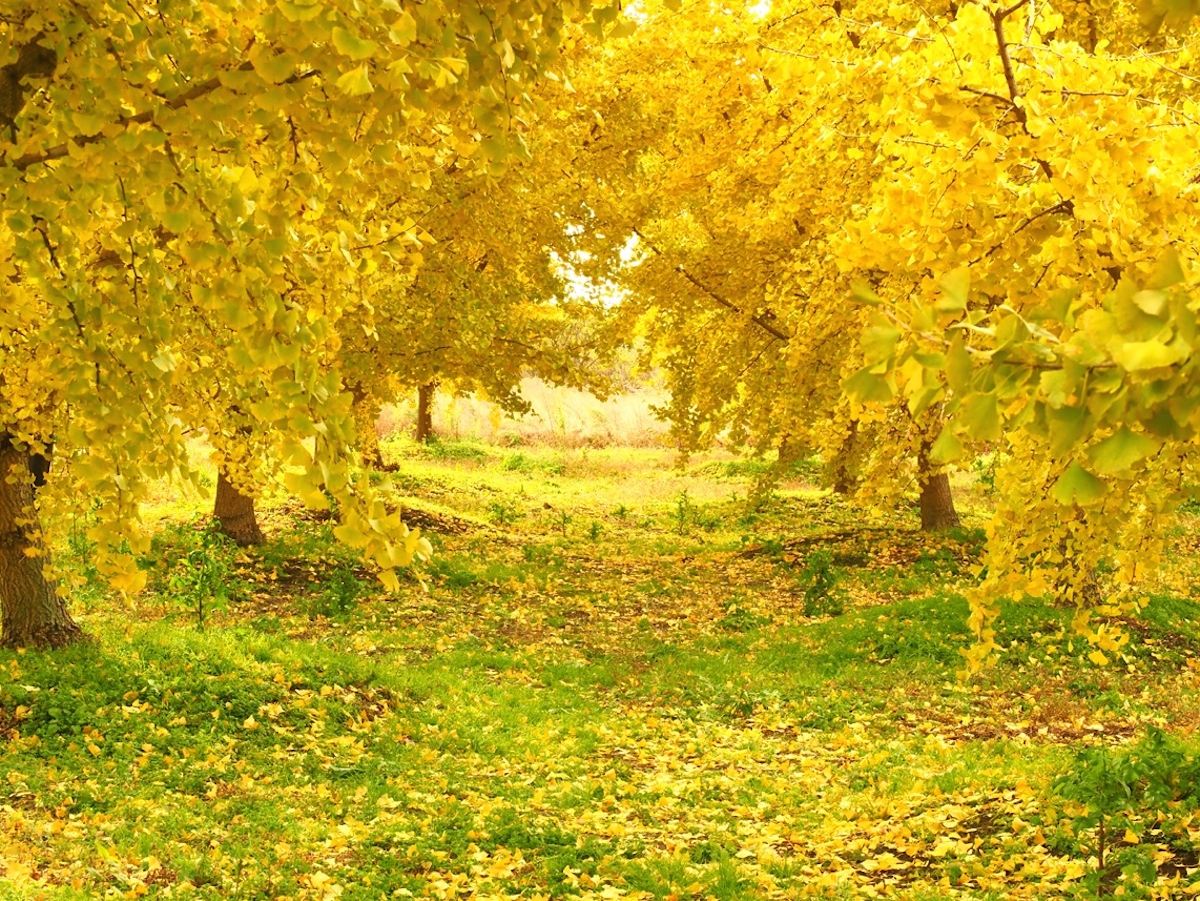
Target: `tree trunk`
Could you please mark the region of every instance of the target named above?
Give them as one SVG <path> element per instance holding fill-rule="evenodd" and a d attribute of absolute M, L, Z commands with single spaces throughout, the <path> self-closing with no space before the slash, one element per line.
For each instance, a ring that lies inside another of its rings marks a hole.
<path fill-rule="evenodd" d="M 437 382 L 431 381 L 419 386 L 418 393 L 417 419 L 415 436 L 416 442 L 425 443 L 433 437 L 432 404 Z"/>
<path fill-rule="evenodd" d="M 919 501 L 922 531 L 935 531 L 959 526 L 961 522 L 954 506 L 948 475 L 944 470 L 934 473 L 928 457 L 930 445 L 924 443 L 918 451 L 918 475 L 921 488 Z"/>
<path fill-rule="evenodd" d="M 857 432 L 858 427 L 857 420 L 852 420 L 846 437 L 842 443 L 832 463 L 832 488 L 834 493 L 840 495 L 849 495 L 855 486 L 857 479 L 852 470 L 852 456 L 856 450 Z"/>
<path fill-rule="evenodd" d="M 379 415 L 379 407 L 370 394 L 356 386 L 351 389 L 353 400 L 353 412 L 356 428 L 359 438 L 359 445 L 364 465 L 371 469 L 382 470 L 387 469 L 379 443 L 376 425 Z"/>
<path fill-rule="evenodd" d="M 944 472 L 928 477 L 922 487 L 920 499 L 921 527 L 923 531 L 935 531 L 959 526 L 961 522 L 954 506 L 948 475 Z"/>
<path fill-rule="evenodd" d="M 28 480 L 29 454 L 14 447 L 7 435 L 0 434 L 0 618 L 2 622 L 0 645 L 11 648 L 23 647 L 52 648 L 67 646 L 84 638 L 84 633 L 72 619 L 54 584 L 44 576 L 46 553 L 39 537 L 32 540 L 20 520 L 32 519 L 34 533 L 38 531 L 33 490 Z M 26 552 L 36 548 L 39 554 L 31 556 Z"/>
<path fill-rule="evenodd" d="M 213 514 L 220 532 L 231 538 L 240 546 L 249 546 L 263 543 L 265 538 L 257 522 L 253 497 L 241 493 L 227 477 L 223 468 L 219 471 Z"/>
<path fill-rule="evenodd" d="M 34 479 L 34 490 L 44 487 L 51 467 L 53 452 L 53 441 L 46 443 L 44 453 L 35 453 L 31 452 L 28 456 L 28 468 Z"/>

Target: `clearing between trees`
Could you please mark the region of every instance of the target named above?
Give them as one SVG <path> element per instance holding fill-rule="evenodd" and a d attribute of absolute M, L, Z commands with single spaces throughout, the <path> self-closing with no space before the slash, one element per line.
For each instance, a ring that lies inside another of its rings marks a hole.
<path fill-rule="evenodd" d="M 673 452 L 651 448 L 557 449 L 447 441 L 424 446 L 385 441 L 394 501 L 434 539 L 434 560 L 391 597 L 332 534 L 333 523 L 281 502 L 260 505 L 267 544 L 246 552 L 210 532 L 205 499 L 163 491 L 149 515 L 161 528 L 142 561 L 149 593 L 130 608 L 91 569 L 84 514 L 59 557 L 75 576 L 91 642 L 51 654 L 2 652 L 0 679 L 0 898 L 60 900 L 102 897 L 359 899 L 398 898 L 971 898 L 1180 897 L 1198 892 L 1196 731 L 1200 682 L 1195 516 L 1185 513 L 1173 535 L 1174 555 L 1128 645 L 1104 668 L 1088 659 L 1096 649 L 1070 632 L 1070 612 L 1030 601 L 1003 609 L 997 642 L 1010 650 L 993 670 L 960 682 L 968 609 L 960 593 L 980 555 L 990 491 L 983 472 L 955 477 L 963 528 L 935 536 L 919 533 L 916 509 L 885 513 L 845 505 L 819 487 L 815 464 L 799 462 L 772 491 L 755 495 L 764 464 L 712 452 L 678 466 Z"/>

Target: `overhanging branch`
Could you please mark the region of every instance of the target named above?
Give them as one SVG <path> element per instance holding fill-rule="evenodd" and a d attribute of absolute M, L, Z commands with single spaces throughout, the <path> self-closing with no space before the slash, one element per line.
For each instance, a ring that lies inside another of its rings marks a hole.
<path fill-rule="evenodd" d="M 222 86 L 221 76 L 253 70 L 253 63 L 248 61 L 197 84 L 176 97 L 165 102 L 161 107 L 114 120 L 112 124 L 125 130 L 134 124 L 150 124 L 161 110 L 179 110 L 191 102 L 211 93 Z M 9 166 L 23 171 L 35 165 L 61 159 L 69 155 L 72 147 L 82 147 L 105 140 L 107 128 L 99 133 L 89 136 L 75 136 L 63 143 L 44 151 L 26 154 L 8 162 Z M 283 85 L 294 84 L 318 74 L 315 69 L 289 77 L 279 84 Z"/>
<path fill-rule="evenodd" d="M 633 232 L 642 241 L 657 255 L 668 260 L 668 264 L 679 274 L 701 291 L 722 306 L 739 315 L 747 318 L 777 340 L 787 343 L 791 340 L 791 336 L 775 327 L 763 317 L 756 315 L 749 315 L 742 309 L 717 293 L 690 273 L 681 265 L 672 263 L 660 249 L 643 235 L 638 229 L 634 227 Z"/>

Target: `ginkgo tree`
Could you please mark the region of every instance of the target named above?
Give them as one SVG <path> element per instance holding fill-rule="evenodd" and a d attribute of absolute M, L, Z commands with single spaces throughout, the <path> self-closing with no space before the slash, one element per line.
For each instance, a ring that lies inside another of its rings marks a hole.
<path fill-rule="evenodd" d="M 39 504 L 61 508 L 83 493 L 101 502 L 91 536 L 100 544 L 99 568 L 123 591 L 136 591 L 145 577 L 118 548 L 146 549 L 136 526 L 138 503 L 155 477 L 188 477 L 184 431 L 210 412 L 195 409 L 203 393 L 191 387 L 218 368 L 224 393 L 208 399 L 218 411 L 234 405 L 252 417 L 291 489 L 314 506 L 337 498 L 343 520 L 338 535 L 379 565 L 384 581 L 426 547 L 351 469 L 355 429 L 337 369 L 327 365 L 339 348 L 338 322 L 365 305 L 394 259 L 390 240 L 407 225 L 376 202 L 427 190 L 431 174 L 452 153 L 496 172 L 522 144 L 517 121 L 531 86 L 555 62 L 575 20 L 597 33 L 618 16 L 616 8 L 530 0 L 482 6 L 434 2 L 411 7 L 385 2 L 368 10 L 348 0 L 128 4 L 40 1 L 8 3 L 0 20 L 0 209 L 0 292 L 0 607 L 5 645 L 59 645 L 80 635 L 50 579 L 23 463 L 53 438 L 57 463 Z"/>
<path fill-rule="evenodd" d="M 1152 565 L 1163 517 L 1190 469 L 1190 389 L 1185 388 L 1192 333 L 1187 295 L 1167 291 L 1196 260 L 1197 120 L 1194 32 L 1146 28 L 1178 11 L 1084 4 L 837 2 L 746 5 L 689 3 L 642 7 L 645 22 L 632 37 L 583 63 L 573 82 L 604 111 L 595 153 L 597 210 L 640 237 L 645 260 L 629 274 L 654 314 L 662 361 L 675 373 L 674 419 L 682 429 L 701 435 L 732 426 L 768 446 L 795 436 L 835 457 L 849 443 L 878 473 L 906 454 L 935 466 L 964 461 L 981 446 L 997 453 L 999 501 L 982 586 L 973 594 L 974 664 L 994 651 L 990 626 L 1001 597 L 1050 592 L 1079 606 L 1076 627 L 1110 652 L 1122 641 L 1111 626 L 1089 626 L 1091 613 L 1128 611 L 1137 599 L 1131 585 Z M 1173 247 L 1183 270 L 1156 268 L 1166 247 Z M 627 134 L 641 135 L 644 152 L 629 153 Z"/>
<path fill-rule="evenodd" d="M 1195 219 L 1197 156 L 1195 82 L 1183 73 L 1194 58 L 1188 33 L 1147 34 L 1133 10 L 1118 8 L 1083 31 L 1047 6 L 964 7 L 945 34 L 929 35 L 923 53 L 955 68 L 955 91 L 933 76 L 918 91 L 884 90 L 894 122 L 924 116 L 921 127 L 900 131 L 880 120 L 875 129 L 887 151 L 881 177 L 850 233 L 846 254 L 859 268 L 891 273 L 920 256 L 927 268 L 916 284 L 878 279 L 879 292 L 860 286 L 861 298 L 899 300 L 912 314 L 881 316 L 867 333 L 868 363 L 854 386 L 864 393 L 900 394 L 911 410 L 938 404 L 953 420 L 931 450 L 941 461 L 960 460 L 974 438 L 999 451 L 999 507 L 992 524 L 985 580 L 971 595 L 973 627 L 979 640 L 968 660 L 976 666 L 996 652 L 992 627 L 1001 598 L 1051 594 L 1076 606 L 1075 629 L 1096 643 L 1099 662 L 1126 640 L 1112 622 L 1095 624 L 1093 614 L 1131 613 L 1140 604 L 1137 586 L 1154 568 L 1171 504 L 1182 495 L 1191 454 L 1186 381 L 1167 371 L 1190 357 L 1189 302 L 1169 292 L 1200 251 Z M 923 335 L 941 331 L 950 339 L 940 347 L 903 340 L 906 322 Z M 882 216 L 897 208 L 921 211 L 911 222 Z"/>
<path fill-rule="evenodd" d="M 366 456 L 379 465 L 378 450 L 370 440 L 380 405 L 403 391 L 439 383 L 455 392 L 482 394 L 509 412 L 523 412 L 527 406 L 518 389 L 522 378 L 531 374 L 554 382 L 603 388 L 596 372 L 612 348 L 579 326 L 583 323 L 599 324 L 605 316 L 602 305 L 568 285 L 569 272 L 559 255 L 570 240 L 560 210 L 564 198 L 560 180 L 547 164 L 554 158 L 534 142 L 532 162 L 516 162 L 498 179 L 475 178 L 455 165 L 435 178 L 424 207 L 412 210 L 420 244 L 421 266 L 397 282 L 396 289 L 386 295 L 379 291 L 373 315 L 348 332 L 337 362 L 353 395 Z"/>
<path fill-rule="evenodd" d="M 828 8 L 794 3 L 753 8 L 690 3 L 678 8 L 642 6 L 643 21 L 631 37 L 585 59 L 571 74 L 576 91 L 577 177 L 591 182 L 590 220 L 580 224 L 598 235 L 596 255 L 634 257 L 615 275 L 630 291 L 622 310 L 645 330 L 654 362 L 666 372 L 672 394 L 667 410 L 682 446 L 695 449 L 721 438 L 764 452 L 776 449 L 784 461 L 818 450 L 830 461 L 832 482 L 886 502 L 918 484 L 923 525 L 929 529 L 958 524 L 946 475 L 928 456 L 937 429 L 936 410 L 916 418 L 900 406 L 881 414 L 847 397 L 841 386 L 864 362 L 856 337 L 869 320 L 862 310 L 846 302 L 848 283 L 833 247 L 853 200 L 868 193 L 877 169 L 853 137 L 829 140 L 820 112 L 826 104 L 861 111 L 870 98 L 850 72 L 843 83 L 787 84 L 773 62 L 790 51 L 786 44 L 823 35 L 831 53 L 854 49 Z M 763 28 L 784 45 L 777 53 L 759 47 Z"/>

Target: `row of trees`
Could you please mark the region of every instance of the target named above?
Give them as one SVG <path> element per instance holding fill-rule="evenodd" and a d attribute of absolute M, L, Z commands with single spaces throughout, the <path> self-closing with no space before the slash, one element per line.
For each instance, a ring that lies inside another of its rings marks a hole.
<path fill-rule="evenodd" d="M 1178 287 L 1200 252 L 1196 207 L 1200 168 L 1195 39 L 1188 9 L 1041 2 L 940 4 L 835 0 L 744 5 L 645 3 L 635 35 L 589 56 L 572 77 L 587 103 L 577 109 L 576 129 L 592 138 L 574 170 L 588 194 L 597 254 L 634 259 L 619 276 L 630 289 L 622 314 L 637 320 L 670 380 L 672 423 L 684 446 L 701 447 L 727 433 L 782 459 L 820 449 L 838 486 L 861 495 L 891 498 L 920 484 L 922 524 L 933 529 L 957 522 L 943 467 L 986 450 L 997 455 L 999 500 L 982 584 L 972 595 L 976 666 L 995 651 L 991 627 L 1001 598 L 1052 593 L 1077 606 L 1076 628 L 1108 651 L 1124 639 L 1091 615 L 1134 610 L 1141 581 L 1161 551 L 1165 514 L 1186 495 L 1196 434 L 1194 355 L 1197 301 Z M 1182 30 L 1158 29 L 1168 17 Z"/>
<path fill-rule="evenodd" d="M 380 567 L 384 582 L 396 584 L 394 569 L 429 551 L 427 542 L 406 528 L 358 472 L 359 446 L 354 411 L 424 355 L 441 361 L 423 372 L 455 371 L 468 345 L 449 331 L 476 329 L 468 338 L 522 343 L 532 311 L 501 288 L 471 309 L 441 302 L 467 282 L 485 280 L 488 250 L 527 254 L 514 233 L 498 227 L 481 242 L 456 228 L 468 219 L 486 229 L 481 212 L 521 194 L 521 184 L 497 185 L 509 162 L 527 155 L 524 137 L 534 116 L 532 89 L 588 31 L 598 37 L 619 11 L 584 0 L 516 0 L 483 7 L 444 2 L 364 8 L 355 2 L 209 0 L 158 5 L 30 0 L 8 4 L 0 17 L 0 232 L 0 507 L 0 641 L 9 645 L 61 645 L 79 634 L 54 586 L 24 473 L 28 456 L 53 444 L 59 461 L 38 503 L 51 521 L 83 496 L 97 499 L 98 568 L 116 587 L 133 593 L 145 581 L 132 556 L 148 546 L 137 525 L 139 503 L 155 478 L 193 479 L 185 445 L 197 431 L 212 439 L 226 488 L 245 497 L 276 473 L 306 504 L 339 506 L 338 536 Z M 357 360 L 387 330 L 392 357 L 369 374 Z M 439 218 L 457 234 L 438 236 L 430 227 Z M 486 303 L 508 304 L 499 317 L 488 314 Z M 547 277 L 526 259 L 529 280 Z"/>
<path fill-rule="evenodd" d="M 784 461 L 819 450 L 839 490 L 888 501 L 919 485 L 923 527 L 957 523 L 944 466 L 987 448 L 1002 461 L 986 579 L 973 597 L 978 663 L 992 651 L 990 626 L 999 597 L 1054 590 L 1079 606 L 1078 628 L 1106 648 L 1121 640 L 1090 624 L 1090 613 L 1135 607 L 1135 586 L 1161 542 L 1161 515 L 1182 496 L 1194 435 L 1191 367 L 1196 305 L 1178 285 L 1196 256 L 1197 116 L 1189 10 L 1079 4 L 846 0 L 739 5 L 649 0 L 630 9 L 528 0 L 469 10 L 449 1 L 364 15 L 354 2 L 182 3 L 152 15 L 66 0 L 18 6 L 2 20 L 3 301 L 0 318 L 0 465 L 19 464 L 53 440 L 64 466 L 44 492 L 47 511 L 85 493 L 99 498 L 100 568 L 119 589 L 136 591 L 142 577 L 120 545 L 140 551 L 137 505 L 154 478 L 190 478 L 184 443 L 193 430 L 211 437 L 221 470 L 217 507 L 252 525 L 251 497 L 275 477 L 311 505 L 339 504 L 339 536 L 379 565 L 385 581 L 428 546 L 388 511 L 359 472 L 379 404 L 401 388 L 443 381 L 521 407 L 515 385 L 523 371 L 581 383 L 619 336 L 637 335 L 672 389 L 668 413 L 683 448 L 701 448 L 723 435 Z M 6 643 L 62 644 L 78 634 L 43 570 L 27 481 L 11 477 L 0 492 L 0 593 Z M 618 330 L 595 326 L 600 308 L 563 281 L 574 274 L 622 289 Z M 1112 585 L 1095 579 L 1098 558 L 1114 562 Z M 1182 31 L 1147 29 L 1173 16 Z"/>

